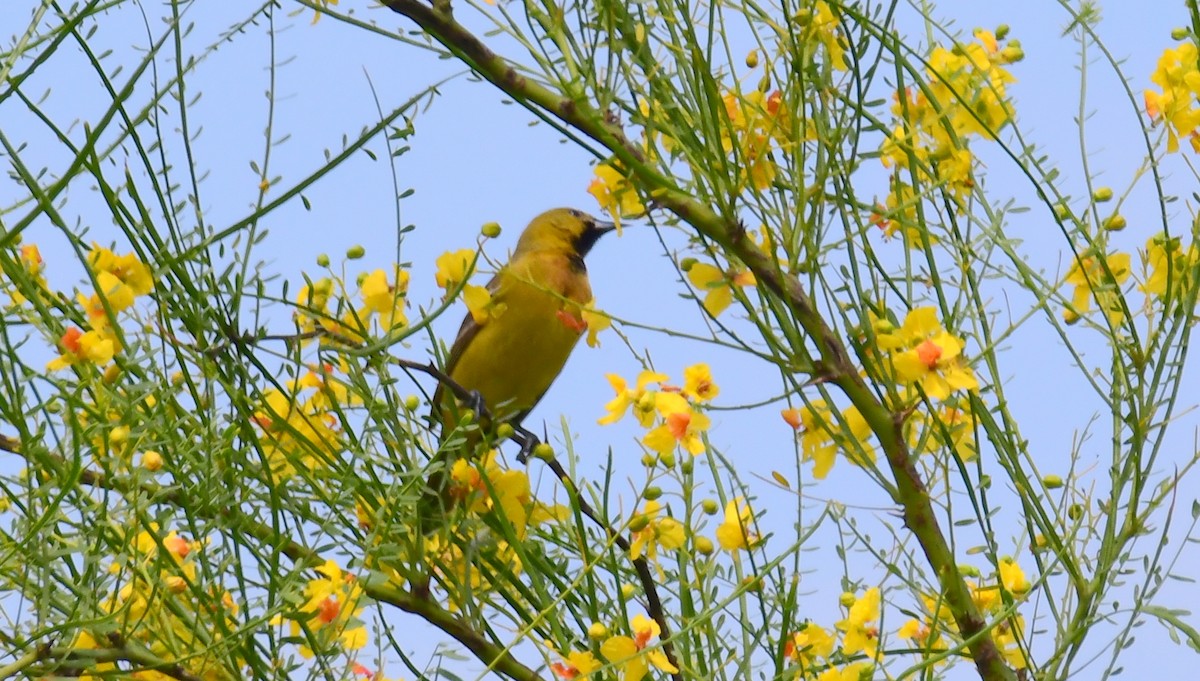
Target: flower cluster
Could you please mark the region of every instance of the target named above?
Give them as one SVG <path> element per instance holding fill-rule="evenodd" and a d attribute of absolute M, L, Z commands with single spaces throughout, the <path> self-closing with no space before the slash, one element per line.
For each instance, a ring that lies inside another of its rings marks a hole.
<path fill-rule="evenodd" d="M 287 382 L 284 390 L 271 388 L 263 393 L 260 404 L 254 415 L 254 423 L 260 428 L 259 445 L 273 474 L 289 477 L 301 470 L 311 471 L 324 466 L 333 455 L 343 449 L 342 435 L 338 415 L 339 411 L 353 401 L 346 384 L 335 377 L 335 368 L 328 364 L 309 368 L 299 379 Z"/>
<path fill-rule="evenodd" d="M 642 441 L 646 447 L 662 456 L 671 456 L 679 446 L 694 456 L 704 452 L 705 446 L 702 437 L 711 425 L 709 417 L 702 412 L 703 406 L 717 396 L 719 388 L 713 380 L 708 364 L 700 363 L 684 369 L 685 384 L 682 389 L 666 385 L 667 375 L 651 371 L 642 371 L 637 378 L 635 387 L 631 389 L 623 378 L 609 373 L 607 377 L 617 396 L 604 407 L 609 413 L 598 421 L 602 425 L 615 423 L 631 410 L 640 426 L 649 429 Z M 648 387 L 655 382 L 660 385 L 656 391 Z"/>
<path fill-rule="evenodd" d="M 120 334 L 116 326 L 117 316 L 132 307 L 137 298 L 148 294 L 152 291 L 154 283 L 150 269 L 133 254 L 118 255 L 106 248 L 94 245 L 87 258 L 87 268 L 95 287 L 90 296 L 80 292 L 75 296 L 87 319 L 87 330 L 70 325 L 58 340 L 60 355 L 48 363 L 47 368 L 53 371 L 81 363 L 88 363 L 100 366 L 107 365 L 121 349 Z M 31 276 L 43 286 L 41 275 L 44 266 L 36 247 L 25 246 L 22 250 L 22 260 Z"/>
<path fill-rule="evenodd" d="M 893 169 L 886 205 L 878 207 L 873 218 L 889 237 L 903 231 L 914 247 L 920 246 L 922 233 L 916 213 L 916 206 L 925 186 L 938 186 L 961 207 L 975 186 L 973 174 L 975 160 L 969 146 L 972 136 L 990 140 L 1013 119 L 1013 111 L 1006 98 L 1006 87 L 1016 79 L 1003 67 L 1024 57 L 1016 40 L 1002 48 L 996 34 L 980 29 L 975 32 L 976 41 L 949 49 L 939 46 L 934 48 L 927 61 L 928 86 L 920 89 L 909 88 L 898 92 L 892 110 L 898 121 L 880 149 L 883 166 Z"/>
<path fill-rule="evenodd" d="M 606 638 L 599 646 L 601 656 L 619 670 L 619 677 L 624 681 L 640 681 L 649 673 L 651 668 L 670 674 L 675 674 L 680 670 L 672 664 L 660 647 L 651 647 L 651 642 L 661 636 L 661 628 L 653 619 L 640 614 L 634 616 L 629 624 L 630 635 L 616 635 Z M 603 666 L 591 650 L 570 652 L 560 656 L 561 660 L 551 664 L 552 671 L 558 678 L 566 680 L 587 679 Z M 600 627 L 600 631 L 607 631 L 607 627 Z"/>
<path fill-rule="evenodd" d="M 228 666 L 242 662 L 212 654 L 212 650 L 219 648 L 225 632 L 236 631 L 238 607 L 230 593 L 221 587 L 205 587 L 205 575 L 197 568 L 196 555 L 204 549 L 204 543 L 189 540 L 173 531 L 164 533 L 153 521 L 146 529 L 130 535 L 127 551 L 110 566 L 109 572 L 122 583 L 99 604 L 107 615 L 106 621 L 119 627 L 115 641 L 135 641 L 164 664 L 175 664 L 195 678 L 227 679 L 242 676 Z M 74 650 L 100 650 L 113 645 L 103 633 L 80 629 L 70 644 Z M 108 678 L 118 670 L 114 662 L 96 662 L 80 677 L 87 679 Z M 151 670 L 134 673 L 137 678 L 165 681 L 177 677 Z"/>
<path fill-rule="evenodd" d="M 1195 43 L 1189 41 L 1164 51 L 1151 78 L 1152 82 L 1160 87 L 1160 92 L 1149 90 L 1144 91 L 1145 107 L 1148 115 L 1156 122 L 1162 121 L 1166 128 L 1168 153 L 1178 152 L 1180 137 L 1187 137 L 1194 151 L 1200 151 L 1200 135 L 1196 132 L 1200 122 L 1200 54 Z"/>
<path fill-rule="evenodd" d="M 311 282 L 301 288 L 296 298 L 296 308 L 293 317 L 300 333 L 311 336 L 321 331 L 346 341 L 364 340 L 372 330 L 372 325 L 377 322 L 379 331 L 385 334 L 407 325 L 406 304 L 410 276 L 407 270 L 396 267 L 390 276 L 383 268 L 359 275 L 357 296 L 348 295 L 343 280 L 335 277 L 324 277 Z"/>
<path fill-rule="evenodd" d="M 967 580 L 976 607 L 985 615 L 1005 618 L 992 629 L 992 638 L 1010 666 L 1017 669 L 1024 669 L 1028 667 L 1024 644 L 1024 618 L 1018 613 L 1008 613 L 1009 607 L 1005 601 L 1024 597 L 1033 588 L 1023 571 L 1014 559 L 1005 556 L 998 563 L 995 577 L 988 585 Z M 943 598 L 927 594 L 920 596 L 925 617 L 908 619 L 897 632 L 897 637 L 912 641 L 922 657 L 937 655 L 961 643 L 961 637 L 951 611 Z"/>
<path fill-rule="evenodd" d="M 857 681 L 871 677 L 874 664 L 861 658 L 873 659 L 878 649 L 879 639 L 878 621 L 881 615 L 881 595 L 879 587 L 872 587 L 859 596 L 852 593 L 843 594 L 841 600 L 843 607 L 847 608 L 847 616 L 834 626 L 840 634 L 840 646 L 837 634 L 811 621 L 805 623 L 784 640 L 784 654 L 787 661 L 796 666 L 796 678 L 806 681 Z"/>
<path fill-rule="evenodd" d="M 308 581 L 303 590 L 304 601 L 296 612 L 287 616 L 291 636 L 298 636 L 305 627 L 309 633 L 308 641 L 321 649 L 335 647 L 345 650 L 358 650 L 366 645 L 368 636 L 364 622 L 359 618 L 368 603 L 355 575 L 343 572 L 335 561 L 327 560 L 315 570 L 319 576 Z M 304 645 L 300 647 L 301 655 L 308 658 L 315 656 L 312 645 Z M 273 623 L 279 625 L 285 618 L 277 617 Z"/>

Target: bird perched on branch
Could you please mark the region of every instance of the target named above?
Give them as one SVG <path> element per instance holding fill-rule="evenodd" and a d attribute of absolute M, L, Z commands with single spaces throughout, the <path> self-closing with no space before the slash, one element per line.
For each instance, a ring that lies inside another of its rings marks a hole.
<path fill-rule="evenodd" d="M 535 217 L 521 235 L 508 263 L 499 270 L 487 287 L 492 296 L 487 317 L 480 322 L 469 312 L 451 348 L 444 371 L 456 384 L 480 397 L 494 424 L 506 422 L 516 426 L 539 401 L 563 368 L 586 326 L 581 312 L 593 300 L 584 258 L 599 238 L 616 227 L 575 209 L 558 208 Z M 442 446 L 438 455 L 446 464 L 432 473 L 419 512 L 423 524 L 430 525 L 456 502 L 448 480 L 454 458 L 470 456 L 479 444 L 479 436 L 468 437 L 463 446 L 446 446 L 466 405 L 460 405 L 453 392 L 440 384 L 433 398 L 433 420 L 441 424 Z M 485 432 L 492 424 L 482 423 L 479 428 Z"/>

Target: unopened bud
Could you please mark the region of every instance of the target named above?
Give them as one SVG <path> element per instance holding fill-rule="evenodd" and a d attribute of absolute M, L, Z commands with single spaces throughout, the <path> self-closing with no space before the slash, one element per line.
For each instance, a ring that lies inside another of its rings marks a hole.
<path fill-rule="evenodd" d="M 164 461 L 162 455 L 156 451 L 149 450 L 142 453 L 141 463 L 142 467 L 149 471 L 154 472 L 158 471 L 163 467 Z"/>
<path fill-rule="evenodd" d="M 1103 228 L 1108 231 L 1122 231 L 1127 225 L 1127 220 L 1123 215 L 1115 214 L 1105 220 L 1103 224 Z"/>
<path fill-rule="evenodd" d="M 547 462 L 554 460 L 555 456 L 553 447 L 547 443 L 540 443 L 536 446 L 535 446 L 532 453 L 534 457 Z"/>

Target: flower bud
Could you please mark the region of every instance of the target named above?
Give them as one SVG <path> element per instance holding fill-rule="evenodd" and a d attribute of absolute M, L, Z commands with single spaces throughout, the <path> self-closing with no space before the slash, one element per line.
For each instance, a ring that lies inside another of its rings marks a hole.
<path fill-rule="evenodd" d="M 151 472 L 159 471 L 163 467 L 164 461 L 162 455 L 156 451 L 148 450 L 142 453 L 141 463 L 142 467 Z"/>
<path fill-rule="evenodd" d="M 1099 203 L 1108 201 L 1112 199 L 1114 194 L 1112 189 L 1109 187 L 1101 187 L 1094 190 L 1092 197 L 1094 201 Z"/>
<path fill-rule="evenodd" d="M 643 499 L 650 501 L 656 500 L 662 496 L 663 491 L 660 487 L 654 486 L 650 486 L 645 489 L 642 494 Z"/>
<path fill-rule="evenodd" d="M 1042 478 L 1043 484 L 1049 489 L 1057 489 L 1063 487 L 1064 483 L 1062 478 L 1057 475 L 1047 475 Z"/>
<path fill-rule="evenodd" d="M 633 516 L 628 523 L 628 528 L 630 532 L 637 533 L 645 529 L 650 523 L 650 517 L 642 512 Z"/>
<path fill-rule="evenodd" d="M 703 555 L 710 555 L 714 552 L 715 546 L 710 538 L 703 536 L 696 536 L 693 541 L 694 547 L 696 551 Z"/>
<path fill-rule="evenodd" d="M 1000 50 L 1000 58 L 1006 63 L 1014 63 L 1022 61 L 1025 56 L 1025 54 L 1022 48 L 1010 44 Z"/>
<path fill-rule="evenodd" d="M 750 51 L 745 58 L 745 62 L 746 66 L 752 69 L 758 66 L 759 62 L 759 57 L 757 49 Z"/>
<path fill-rule="evenodd" d="M 500 236 L 502 230 L 498 222 L 492 221 L 484 224 L 481 228 L 481 235 L 487 238 L 495 238 Z"/>
<path fill-rule="evenodd" d="M 322 253 L 317 256 L 316 262 L 319 267 L 328 267 L 330 264 L 330 257 L 326 254 Z"/>
<path fill-rule="evenodd" d="M 534 457 L 547 462 L 554 460 L 555 456 L 553 447 L 547 443 L 540 443 L 536 446 L 535 446 L 532 453 Z"/>
<path fill-rule="evenodd" d="M 355 245 L 347 249 L 346 253 L 346 257 L 351 260 L 356 260 L 362 258 L 365 254 L 365 248 L 361 245 Z"/>
<path fill-rule="evenodd" d="M 719 510 L 719 505 L 714 499 L 704 499 L 701 503 L 701 508 L 706 515 L 715 515 Z"/>

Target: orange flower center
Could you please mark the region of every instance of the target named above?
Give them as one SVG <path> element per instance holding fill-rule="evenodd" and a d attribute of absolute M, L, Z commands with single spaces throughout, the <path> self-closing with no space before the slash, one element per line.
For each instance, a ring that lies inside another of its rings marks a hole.
<path fill-rule="evenodd" d="M 942 348 L 932 341 L 927 339 L 916 348 L 917 356 L 920 362 L 931 369 L 935 368 L 943 353 Z"/>
<path fill-rule="evenodd" d="M 63 335 L 60 340 L 60 344 L 65 350 L 74 355 L 80 355 L 82 350 L 80 342 L 83 333 L 78 327 L 70 327 Z"/>
<path fill-rule="evenodd" d="M 317 618 L 324 624 L 328 624 L 335 621 L 340 611 L 340 605 L 336 599 L 331 596 L 321 603 L 318 612 Z"/>
<path fill-rule="evenodd" d="M 573 666 L 569 664 L 561 662 L 556 662 L 551 665 L 554 674 L 560 678 L 569 680 L 576 678 L 579 674 L 579 670 Z"/>
<path fill-rule="evenodd" d="M 182 537 L 177 536 L 166 539 L 164 542 L 165 547 L 172 553 L 182 558 L 187 556 L 190 552 L 190 548 L 187 541 Z"/>
<path fill-rule="evenodd" d="M 680 440 L 686 437 L 690 424 L 691 418 L 691 414 L 686 412 L 679 412 L 668 415 L 665 422 L 672 435 L 676 440 Z"/>

